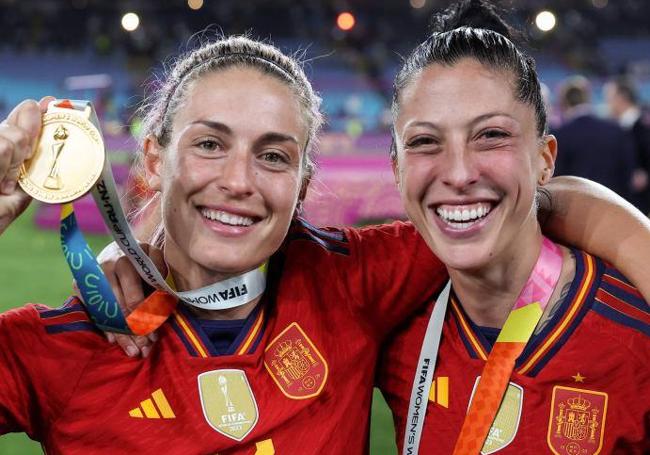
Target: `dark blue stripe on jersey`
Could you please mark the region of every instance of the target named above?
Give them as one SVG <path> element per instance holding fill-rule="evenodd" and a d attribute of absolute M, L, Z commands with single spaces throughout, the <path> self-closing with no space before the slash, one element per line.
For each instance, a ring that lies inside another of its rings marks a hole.
<path fill-rule="evenodd" d="M 469 318 L 460 304 L 458 306 L 460 310 L 463 314 L 473 334 L 482 347 L 486 354 L 489 354 L 491 350 L 493 345 L 487 339 L 483 334 L 481 328 L 477 325 Z"/>
<path fill-rule="evenodd" d="M 558 351 L 562 348 L 573 333 L 596 302 L 595 296 L 600 284 L 605 265 L 600 259 L 594 257 L 594 278 L 592 284 L 572 322 L 566 327 L 561 335 L 555 340 L 549 349 L 537 362 L 537 363 L 526 375 L 534 378 Z M 575 250 L 573 251 L 576 258 L 576 277 L 579 263 L 582 268 L 582 273 L 579 280 L 573 282 L 582 281 L 582 274 L 584 274 L 585 264 L 585 253 Z M 570 293 L 571 298 L 565 299 L 571 304 L 576 294 Z M 563 310 L 556 313 L 558 320 L 565 314 Z M 556 326 L 555 318 L 553 323 L 548 326 Z"/>
<path fill-rule="evenodd" d="M 334 231 L 329 231 L 315 227 L 302 218 L 297 218 L 297 223 L 321 238 L 327 239 L 344 243 L 348 243 L 348 240 L 345 235 L 343 231 L 338 230 Z"/>
<path fill-rule="evenodd" d="M 460 338 L 462 342 L 465 346 L 470 357 L 474 359 L 479 359 L 481 358 L 478 354 L 474 349 L 471 342 L 466 336 L 465 332 L 461 324 L 459 319 L 454 315 L 452 315 L 453 320 L 455 321 Z M 461 312 L 463 311 L 460 303 L 458 306 Z M 448 313 L 453 313 L 453 310 L 448 309 Z"/>
<path fill-rule="evenodd" d="M 185 346 L 189 354 L 194 357 L 198 357 L 198 352 L 194 348 L 187 338 L 182 328 L 178 324 L 174 318 L 170 318 L 170 320 L 172 327 L 178 336 L 178 337 L 182 342 Z M 182 305 L 178 305 L 179 307 Z"/>
<path fill-rule="evenodd" d="M 620 287 L 603 281 L 601 284 L 601 288 L 618 299 L 650 315 L 650 307 L 646 302 L 646 301 L 639 297 L 626 291 Z M 634 287 L 629 281 L 615 277 L 632 287 Z M 613 276 L 612 269 L 606 271 L 607 275 Z"/>
<path fill-rule="evenodd" d="M 85 310 L 82 304 L 74 304 L 69 306 L 56 309 L 51 309 L 40 311 L 39 312 L 40 317 L 44 319 L 52 318 L 57 317 L 71 313 L 80 311 L 85 313 Z"/>
<path fill-rule="evenodd" d="M 265 319 L 263 322 L 262 320 L 262 325 L 260 328 L 259 332 L 256 337 L 256 338 L 246 353 L 247 354 L 251 354 L 255 352 L 261 341 L 265 332 L 266 323 Z"/>
<path fill-rule="evenodd" d="M 68 332 L 88 331 L 97 333 L 101 333 L 97 328 L 92 322 L 85 322 L 76 322 L 60 324 L 45 326 L 46 333 L 53 334 Z"/>
<path fill-rule="evenodd" d="M 338 245 L 338 244 L 329 242 L 308 232 L 300 232 L 298 233 L 293 233 L 291 236 L 291 240 L 305 240 L 317 243 L 324 248 L 330 251 L 344 255 L 350 255 L 349 248 Z"/>
<path fill-rule="evenodd" d="M 193 314 L 186 306 L 181 304 L 177 308 L 183 315 L 189 323 L 205 348 L 206 348 L 210 356 L 216 356 L 220 354 L 217 349 L 201 326 L 198 320 Z"/>
<path fill-rule="evenodd" d="M 575 259 L 576 267 L 574 278 L 570 285 L 569 291 L 551 319 L 542 331 L 532 337 L 527 344 L 522 353 L 515 363 L 515 369 L 520 368 L 537 349 L 541 343 L 545 341 L 549 334 L 557 328 L 557 325 L 567 312 L 575 298 L 585 274 L 586 259 L 584 255 L 581 251 L 574 249 L 570 249 Z M 597 269 L 598 264 L 594 265 Z"/>
<path fill-rule="evenodd" d="M 636 330 L 650 337 L 650 326 L 639 320 L 628 316 L 622 313 L 606 304 L 596 301 L 593 303 L 593 310 L 597 313 L 615 322 L 626 326 Z"/>
<path fill-rule="evenodd" d="M 263 302 L 260 302 L 249 315 L 239 333 L 235 338 L 228 349 L 224 354 L 229 355 L 235 354 L 239 349 L 243 341 L 247 338 L 250 333 L 251 327 L 255 322 L 259 313 L 261 310 Z"/>

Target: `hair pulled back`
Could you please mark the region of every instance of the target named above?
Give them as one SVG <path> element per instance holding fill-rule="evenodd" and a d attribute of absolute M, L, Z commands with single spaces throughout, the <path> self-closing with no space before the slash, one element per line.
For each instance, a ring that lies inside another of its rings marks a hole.
<path fill-rule="evenodd" d="M 451 66 L 464 58 L 473 58 L 485 66 L 498 70 L 510 72 L 513 76 L 515 97 L 520 101 L 533 107 L 535 111 L 537 131 L 540 136 L 545 135 L 547 128 L 546 112 L 541 93 L 541 90 L 533 59 L 517 48 L 512 40 L 521 35 L 505 22 L 494 5 L 490 4 L 483 0 L 461 0 L 432 18 L 431 25 L 432 33 L 407 56 L 395 79 L 393 87 L 392 111 L 394 120 L 399 112 L 400 94 L 423 69 L 432 64 Z M 395 132 L 393 127 L 393 141 L 390 154 L 392 159 L 396 159 Z"/>
<path fill-rule="evenodd" d="M 298 59 L 285 54 L 273 45 L 243 36 L 230 36 L 207 42 L 192 51 L 178 57 L 163 76 L 153 92 L 146 97 L 140 109 L 142 124 L 139 162 L 135 167 L 135 174 L 142 173 L 143 142 L 148 138 L 154 138 L 163 148 L 169 145 L 175 116 L 183 104 L 193 83 L 206 74 L 233 68 L 251 68 L 275 78 L 288 86 L 296 96 L 300 106 L 307 131 L 307 140 L 303 148 L 302 161 L 305 182 L 312 176 L 314 168 L 313 160 L 314 146 L 319 131 L 323 123 L 323 116 L 320 110 L 321 100 L 309 81 Z M 150 195 L 143 194 L 133 194 L 139 208 L 130 215 L 138 221 L 142 236 L 158 247 L 164 243 L 163 227 L 161 219 L 159 194 Z M 299 198 L 304 198 L 305 184 Z"/>
<path fill-rule="evenodd" d="M 162 147 L 169 145 L 174 117 L 186 96 L 191 84 L 205 74 L 234 67 L 241 68 L 252 68 L 286 83 L 296 95 L 302 109 L 306 126 L 308 130 L 307 141 L 303 155 L 303 163 L 308 176 L 313 172 L 312 149 L 319 130 L 323 122 L 323 117 L 320 109 L 321 99 L 313 89 L 297 59 L 286 55 L 273 45 L 254 40 L 244 36 L 230 36 L 207 43 L 177 59 L 168 72 L 161 87 L 148 98 L 141 109 L 143 116 L 142 139 L 153 136 Z"/>

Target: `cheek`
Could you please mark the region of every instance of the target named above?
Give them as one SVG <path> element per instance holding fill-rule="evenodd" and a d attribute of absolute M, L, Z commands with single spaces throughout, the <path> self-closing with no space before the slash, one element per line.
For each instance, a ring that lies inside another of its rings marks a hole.
<path fill-rule="evenodd" d="M 256 170 L 253 175 L 256 185 L 263 197 L 267 205 L 271 207 L 279 216 L 291 218 L 296 205 L 299 193 L 301 180 L 301 172 L 274 173 L 266 171 Z"/>
<path fill-rule="evenodd" d="M 436 179 L 437 170 L 437 166 L 435 157 L 428 155 L 418 155 L 413 154 L 406 155 L 399 161 L 400 171 L 400 190 L 405 204 L 418 204 L 427 192 Z"/>

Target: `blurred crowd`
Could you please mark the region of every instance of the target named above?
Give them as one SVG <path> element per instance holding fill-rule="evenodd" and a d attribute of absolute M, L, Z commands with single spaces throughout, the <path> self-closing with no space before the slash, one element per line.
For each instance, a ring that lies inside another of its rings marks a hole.
<path fill-rule="evenodd" d="M 591 85 L 588 79 L 582 76 L 573 76 L 562 83 L 559 90 L 556 107 L 560 112 L 551 117 L 555 119 L 551 132 L 557 137 L 559 146 L 558 157 L 556 164 L 556 175 L 574 175 L 591 179 L 612 189 L 631 202 L 647 215 L 650 211 L 650 112 L 642 106 L 637 89 L 631 78 L 623 76 L 612 78 L 604 84 L 602 89 L 606 107 L 606 117 L 599 116 L 594 105 Z"/>

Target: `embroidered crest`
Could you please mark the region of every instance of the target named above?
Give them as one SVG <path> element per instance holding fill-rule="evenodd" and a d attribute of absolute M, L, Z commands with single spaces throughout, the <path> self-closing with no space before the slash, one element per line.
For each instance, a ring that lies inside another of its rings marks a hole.
<path fill-rule="evenodd" d="M 294 399 L 306 399 L 319 395 L 326 382 L 328 374 L 328 365 L 318 350 L 297 323 L 293 322 L 272 341 L 265 350 L 264 365 L 279 388 L 288 397 Z"/>
<path fill-rule="evenodd" d="M 245 374 L 243 370 L 229 369 L 211 371 L 203 373 L 198 376 L 198 384 L 203 412 L 207 421 L 213 429 L 221 434 L 237 441 L 241 441 L 255 426 L 258 420 L 258 408 L 252 391 Z"/>
<path fill-rule="evenodd" d="M 597 455 L 602 449 L 608 397 L 607 393 L 569 387 L 555 386 L 553 392 L 547 437 L 548 444 L 554 454 L 559 455 Z"/>
<path fill-rule="evenodd" d="M 518 431 L 523 403 L 523 399 L 524 391 L 522 387 L 510 381 L 500 406 L 481 450 L 481 455 L 488 455 L 497 452 L 510 444 L 514 439 Z M 480 376 L 476 378 L 470 401 L 470 406 L 479 382 Z"/>

